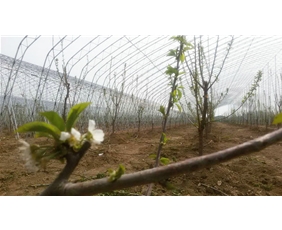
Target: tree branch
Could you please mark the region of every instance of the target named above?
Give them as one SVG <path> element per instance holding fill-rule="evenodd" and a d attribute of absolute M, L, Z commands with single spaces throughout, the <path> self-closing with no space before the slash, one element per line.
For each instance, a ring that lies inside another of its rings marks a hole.
<path fill-rule="evenodd" d="M 214 66 L 215 68 L 215 63 L 217 55 L 217 51 L 219 42 L 219 36 L 217 36 L 217 40 L 216 45 L 214 56 L 212 67 L 209 77 L 209 82 L 208 80 L 209 84 L 211 83 L 211 79 L 213 74 Z"/>
<path fill-rule="evenodd" d="M 208 155 L 197 157 L 189 159 L 176 163 L 156 168 L 144 170 L 142 171 L 124 175 L 115 182 L 110 182 L 105 178 L 86 182 L 76 183 L 77 184 L 69 183 L 65 184 L 63 188 L 61 188 L 58 195 L 92 195 L 104 192 L 136 186 L 152 183 L 166 178 L 184 173 L 192 172 L 199 169 L 226 161 L 240 156 L 259 151 L 265 148 L 270 145 L 275 143 L 282 139 L 282 129 L 281 129 L 248 142 L 246 142 L 237 146 Z"/>
<path fill-rule="evenodd" d="M 210 81 L 211 83 L 211 79 L 212 73 L 211 73 L 209 81 L 210 85 L 209 88 L 210 89 L 216 81 L 221 73 L 225 64 L 227 58 L 232 47 L 233 42 L 234 40 L 234 36 L 232 36 L 230 43 L 228 43 L 227 53 L 226 54 L 224 58 L 221 66 L 219 71 L 215 77 L 214 81 L 211 84 Z M 213 72 L 214 64 L 213 64 L 212 68 L 212 72 Z"/>
<path fill-rule="evenodd" d="M 78 152 L 74 152 L 72 151 L 65 156 L 67 162 L 63 170 L 62 171 L 54 181 L 54 182 L 47 187 L 40 195 L 46 195 L 44 196 L 53 195 L 62 195 L 62 190 L 64 186 L 67 182 L 69 178 L 77 166 L 82 157 L 84 156 L 87 151 L 91 146 L 90 142 L 85 142 L 81 148 Z"/>

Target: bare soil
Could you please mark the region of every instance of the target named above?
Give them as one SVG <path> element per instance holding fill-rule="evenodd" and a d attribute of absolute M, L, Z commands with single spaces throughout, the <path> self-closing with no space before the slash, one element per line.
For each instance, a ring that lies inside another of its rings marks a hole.
<path fill-rule="evenodd" d="M 281 141 L 260 152 L 250 154 L 218 165 L 164 180 L 154 186 L 152 195 L 165 196 L 163 195 L 220 196 L 227 195 L 236 196 L 240 195 L 247 196 L 263 196 L 267 195 L 276 196 L 282 195 L 282 168 Z M 107 169 L 116 169 L 120 163 L 124 165 L 128 173 L 150 168 L 153 166 L 154 160 L 149 157 L 150 154 L 156 153 L 161 132 L 160 128 L 152 130 L 142 130 L 138 135 L 135 131 L 120 132 L 113 135 L 106 135 L 103 144 L 88 151 L 71 177 L 70 182 L 78 182 L 90 180 L 107 176 Z M 0 136 L 0 196 L 30 196 L 37 195 L 45 189 L 55 178 L 64 166 L 59 162 L 53 161 L 48 164 L 46 171 L 31 173 L 26 170 L 20 157 L 18 148 L 20 145 L 13 135 L 3 132 Z M 228 148 L 263 135 L 271 131 L 264 128 L 251 128 L 220 123 L 214 123 L 211 134 L 205 139 L 205 154 L 207 154 Z M 168 127 L 167 136 L 169 140 L 161 155 L 169 158 L 172 163 L 197 156 L 197 131 L 193 126 Z M 122 190 L 99 194 L 100 195 L 143 195 L 147 188 L 147 185 Z M 36 140 L 26 137 L 25 140 L 31 143 L 49 141 L 45 139 Z"/>

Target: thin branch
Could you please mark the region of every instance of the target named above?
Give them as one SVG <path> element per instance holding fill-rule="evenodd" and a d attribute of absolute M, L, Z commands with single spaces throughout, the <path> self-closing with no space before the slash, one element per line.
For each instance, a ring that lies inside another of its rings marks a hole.
<path fill-rule="evenodd" d="M 49 184 L 37 184 L 33 185 L 28 185 L 28 187 L 32 187 L 36 189 L 36 188 L 41 187 L 45 187 L 51 185 Z"/>
<path fill-rule="evenodd" d="M 216 46 L 215 50 L 213 62 L 211 71 L 209 77 L 209 82 L 208 80 L 209 84 L 210 84 L 213 73 L 214 68 L 216 59 L 218 46 L 219 42 L 219 37 L 218 35 L 217 40 Z"/>
<path fill-rule="evenodd" d="M 282 129 L 278 130 L 253 140 L 228 149 L 211 154 L 190 159 L 164 166 L 124 175 L 115 182 L 109 182 L 106 178 L 73 184 L 74 183 L 68 183 L 62 188 L 60 190 L 58 195 L 92 195 L 104 192 L 136 186 L 152 183 L 174 176 L 184 173 L 195 171 L 202 168 L 224 162 L 237 157 L 259 151 L 281 140 L 282 138 Z"/>
<path fill-rule="evenodd" d="M 202 49 L 203 49 L 201 45 L 201 37 L 200 39 L 200 43 L 198 43 L 198 63 L 200 71 L 201 81 L 202 79 L 202 81 L 203 86 L 205 81 L 204 79 L 203 68 L 203 58 L 202 60 L 203 56 L 203 52 Z M 195 45 L 196 47 L 196 44 Z"/>
<path fill-rule="evenodd" d="M 215 188 L 211 186 L 201 183 L 200 184 L 199 186 L 203 186 L 211 189 L 223 195 L 228 196 L 229 196 L 229 195 L 223 192 L 222 191 Z"/>
<path fill-rule="evenodd" d="M 210 84 L 209 89 L 211 88 L 218 78 L 221 73 L 223 68 L 225 64 L 225 62 L 227 58 L 232 47 L 232 45 L 234 40 L 234 36 L 232 36 L 230 43 L 228 43 L 227 53 L 226 54 L 223 61 L 219 71 L 216 76 L 213 82 Z M 213 67 L 214 69 L 214 64 Z M 212 73 L 211 74 L 212 76 Z M 211 79 L 211 76 L 210 77 Z"/>
<path fill-rule="evenodd" d="M 63 79 L 62 79 L 64 82 L 64 84 L 66 88 L 66 94 L 64 102 L 62 117 L 65 122 L 66 120 L 66 115 L 67 101 L 69 97 L 70 87 L 70 83 L 68 82 L 67 75 L 66 67 L 63 67 Z"/>
<path fill-rule="evenodd" d="M 192 77 L 198 85 L 202 88 L 203 88 L 202 84 L 194 77 L 194 74 L 190 68 L 188 63 L 186 59 L 185 58 L 185 62 L 190 74 L 191 77 L 192 75 Z M 193 69 L 193 65 L 191 61 L 191 63 Z M 196 70 L 196 67 L 195 68 Z"/>

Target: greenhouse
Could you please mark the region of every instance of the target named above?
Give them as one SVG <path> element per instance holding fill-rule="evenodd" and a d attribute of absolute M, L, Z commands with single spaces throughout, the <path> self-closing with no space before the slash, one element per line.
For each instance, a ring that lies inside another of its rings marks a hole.
<path fill-rule="evenodd" d="M 1 78 L 0 95 L 1 117 L 1 129 L 15 129 L 24 123 L 38 118 L 38 111 L 49 110 L 61 111 L 66 94 L 66 88 L 62 76 L 65 68 L 70 89 L 67 106 L 71 106 L 79 102 L 91 102 L 86 116 L 95 118 L 99 126 L 111 131 L 112 119 L 116 119 L 115 130 L 127 129 L 147 128 L 153 125 L 159 126 L 161 122 L 161 114 L 157 111 L 161 105 L 167 106 L 170 90 L 169 79 L 165 72 L 168 65 L 174 65 L 173 57 L 167 55 L 170 50 L 176 48 L 177 44 L 168 36 L 95 36 L 91 37 L 79 36 L 52 36 L 48 37 L 40 36 L 7 37 L 3 36 L 1 48 Z M 194 68 L 194 58 L 198 51 L 198 46 L 202 46 L 204 59 L 203 75 L 207 80 L 211 75 L 212 81 L 218 77 L 209 93 L 213 101 L 215 116 L 222 116 L 237 119 L 236 122 L 244 122 L 264 124 L 270 122 L 273 115 L 281 111 L 281 107 L 282 51 L 282 38 L 278 36 L 186 36 L 187 41 L 193 46 L 187 53 L 186 61 L 181 64 L 180 68 L 184 73 L 179 80 L 179 85 L 183 85 L 183 94 L 180 101 L 181 113 L 177 107 L 173 107 L 170 119 L 178 124 L 194 122 L 193 111 L 195 104 L 195 98 L 191 92 L 192 82 L 189 69 Z M 262 75 L 257 87 L 252 91 L 253 95 L 241 103 L 250 91 L 259 71 Z M 270 114 L 269 121 L 265 121 L 265 113 Z"/>
<path fill-rule="evenodd" d="M 0 195 L 235 195 L 282 195 L 281 159 L 282 119 L 282 36 L 245 36 L 241 35 L 211 36 L 206 35 L 126 36 L 31 36 L 2 36 L 0 58 L 0 183 Z M 24 159 L 19 158 L 19 151 Z M 62 170 L 61 163 L 66 164 Z"/>

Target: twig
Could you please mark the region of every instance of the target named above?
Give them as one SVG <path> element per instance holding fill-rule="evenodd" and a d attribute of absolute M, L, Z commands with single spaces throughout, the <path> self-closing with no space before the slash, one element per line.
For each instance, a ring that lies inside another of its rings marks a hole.
<path fill-rule="evenodd" d="M 62 117 L 65 122 L 66 120 L 66 115 L 67 99 L 69 98 L 70 86 L 70 85 L 67 78 L 67 74 L 66 67 L 64 67 L 63 72 L 64 70 L 63 77 L 62 81 L 64 81 L 64 84 L 66 88 L 66 95 L 65 97 L 63 110 Z"/>
<path fill-rule="evenodd" d="M 51 185 L 49 184 L 37 184 L 33 185 L 28 185 L 28 187 L 38 188 L 39 187 L 45 187 Z"/>
<path fill-rule="evenodd" d="M 205 147 L 207 146 L 214 141 L 210 140 L 206 145 L 203 146 Z"/>
<path fill-rule="evenodd" d="M 143 195 L 138 193 L 134 193 L 126 192 L 117 191 L 116 190 L 115 195 L 120 196 L 124 195 L 129 196 L 141 196 Z M 96 194 L 102 196 L 108 196 L 102 193 L 100 194 Z"/>
<path fill-rule="evenodd" d="M 229 195 L 211 186 L 201 183 L 199 183 L 199 186 L 203 186 L 214 190 L 226 196 L 230 196 Z"/>

